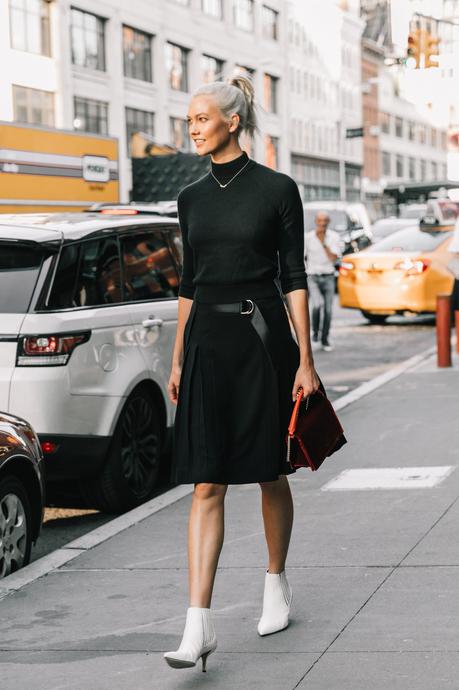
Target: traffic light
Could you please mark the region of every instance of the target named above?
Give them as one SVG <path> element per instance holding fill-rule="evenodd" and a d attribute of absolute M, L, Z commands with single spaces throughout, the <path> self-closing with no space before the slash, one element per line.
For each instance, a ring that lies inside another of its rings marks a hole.
<path fill-rule="evenodd" d="M 419 69 L 421 60 L 421 29 L 415 29 L 410 32 L 408 38 L 408 42 L 406 54 L 406 65 Z"/>
<path fill-rule="evenodd" d="M 439 44 L 441 39 L 433 36 L 429 33 L 426 37 L 425 50 L 425 62 L 424 64 L 425 68 L 435 67 L 439 66 L 438 60 L 439 50 Z"/>

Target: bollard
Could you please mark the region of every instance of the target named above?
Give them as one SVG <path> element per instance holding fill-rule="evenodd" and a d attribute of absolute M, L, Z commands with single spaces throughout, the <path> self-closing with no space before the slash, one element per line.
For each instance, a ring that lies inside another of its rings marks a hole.
<path fill-rule="evenodd" d="M 455 310 L 455 322 L 456 342 L 456 352 L 459 353 L 459 310 Z"/>
<path fill-rule="evenodd" d="M 451 353 L 451 296 L 447 294 L 437 295 L 436 327 L 437 343 L 437 367 L 448 367 L 452 366 Z"/>

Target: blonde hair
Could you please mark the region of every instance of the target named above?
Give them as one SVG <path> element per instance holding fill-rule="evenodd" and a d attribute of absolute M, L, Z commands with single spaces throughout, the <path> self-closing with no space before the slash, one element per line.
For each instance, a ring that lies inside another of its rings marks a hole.
<path fill-rule="evenodd" d="M 253 139 L 256 132 L 259 132 L 258 119 L 256 111 L 257 107 L 252 79 L 244 75 L 236 75 L 224 81 L 216 81 L 204 84 L 197 88 L 193 93 L 193 97 L 199 95 L 209 95 L 213 97 L 225 120 L 229 121 L 232 114 L 238 114 L 240 118 L 240 122 L 237 132 L 238 136 L 243 130 Z"/>

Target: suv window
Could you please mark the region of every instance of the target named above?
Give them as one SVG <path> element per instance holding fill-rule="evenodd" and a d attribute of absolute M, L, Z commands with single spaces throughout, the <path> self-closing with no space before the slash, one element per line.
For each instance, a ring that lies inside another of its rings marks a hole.
<path fill-rule="evenodd" d="M 80 244 L 67 245 L 62 250 L 56 275 L 47 307 L 53 309 L 103 305 L 119 303 L 123 301 L 118 243 L 116 236 L 102 239 L 84 241 Z"/>
<path fill-rule="evenodd" d="M 121 248 L 123 260 L 125 295 L 125 300 L 130 301 L 176 297 L 178 293 L 179 277 L 167 241 L 160 231 L 143 231 L 121 239 Z"/>
<path fill-rule="evenodd" d="M 26 313 L 28 309 L 41 267 L 43 261 L 49 253 L 42 247 L 25 246 L 15 243 L 10 244 L 2 242 L 0 246 L 0 313 Z"/>

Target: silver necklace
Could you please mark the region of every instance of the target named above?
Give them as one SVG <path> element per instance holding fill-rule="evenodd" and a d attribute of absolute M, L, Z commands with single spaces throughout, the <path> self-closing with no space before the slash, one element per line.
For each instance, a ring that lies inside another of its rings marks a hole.
<path fill-rule="evenodd" d="M 214 173 L 210 169 L 211 174 L 218 184 L 219 184 L 220 188 L 224 188 L 226 187 L 237 177 L 251 161 L 250 157 L 249 159 L 243 167 L 226 183 L 224 184 L 220 183 L 218 179 L 215 177 Z"/>

